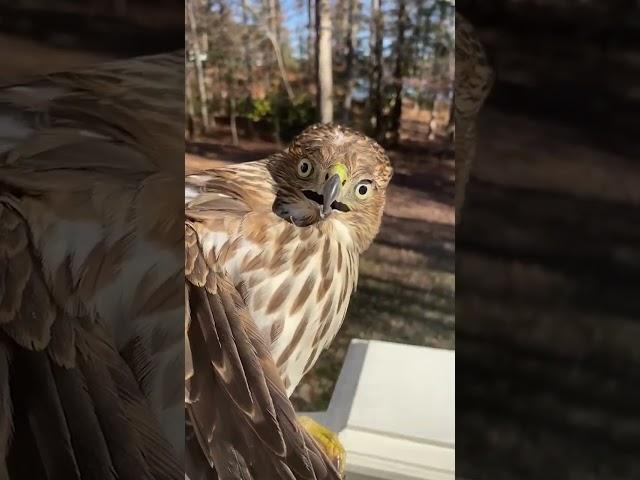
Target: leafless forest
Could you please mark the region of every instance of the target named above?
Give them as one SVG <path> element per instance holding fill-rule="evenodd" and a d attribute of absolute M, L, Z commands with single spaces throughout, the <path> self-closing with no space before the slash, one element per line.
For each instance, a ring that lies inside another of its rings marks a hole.
<path fill-rule="evenodd" d="M 454 162 L 451 142 L 453 127 L 451 116 L 454 67 L 454 4 L 446 0 L 188 0 L 185 7 L 187 54 L 186 117 L 187 167 L 190 171 L 223 163 L 260 159 L 280 148 L 305 127 L 317 121 L 332 121 L 352 126 L 372 136 L 388 149 L 396 172 L 391 185 L 383 225 L 377 241 L 362 259 L 359 285 L 339 336 L 295 393 L 296 406 L 303 410 L 325 408 L 351 338 L 373 338 L 449 348 L 454 348 L 454 213 L 453 208 Z"/>
<path fill-rule="evenodd" d="M 247 135 L 266 134 L 268 139 L 287 141 L 303 127 L 317 120 L 347 123 L 366 131 L 386 145 L 398 145 L 402 139 L 431 139 L 448 133 L 454 67 L 453 4 L 445 1 L 394 0 L 390 1 L 334 0 L 303 1 L 299 0 L 188 0 L 185 10 L 187 43 L 188 47 L 187 114 L 188 139 L 215 134 L 219 128 L 228 128 L 234 143 L 238 144 L 238 133 Z"/>

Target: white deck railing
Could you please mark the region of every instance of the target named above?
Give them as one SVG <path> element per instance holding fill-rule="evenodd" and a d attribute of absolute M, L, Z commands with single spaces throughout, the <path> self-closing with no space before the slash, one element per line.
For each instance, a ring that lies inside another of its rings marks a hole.
<path fill-rule="evenodd" d="M 337 433 L 347 452 L 347 480 L 454 480 L 455 474 L 455 351 L 377 341 L 352 340 L 327 412 L 307 414 Z"/>

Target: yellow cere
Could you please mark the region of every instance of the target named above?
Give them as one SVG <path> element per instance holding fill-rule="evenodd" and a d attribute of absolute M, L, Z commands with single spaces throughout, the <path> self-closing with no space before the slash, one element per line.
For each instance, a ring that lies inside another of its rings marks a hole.
<path fill-rule="evenodd" d="M 340 163 L 339 163 L 332 165 L 329 169 L 329 177 L 331 177 L 335 174 L 338 174 L 341 180 L 341 184 L 344 185 L 348 178 L 348 172 L 347 168 L 344 164 Z"/>

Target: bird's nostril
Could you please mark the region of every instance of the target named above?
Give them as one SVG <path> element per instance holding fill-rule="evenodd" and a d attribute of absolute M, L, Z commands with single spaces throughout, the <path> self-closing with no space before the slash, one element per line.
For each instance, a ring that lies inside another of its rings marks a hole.
<path fill-rule="evenodd" d="M 325 175 L 325 181 L 328 179 L 329 175 L 327 172 Z"/>

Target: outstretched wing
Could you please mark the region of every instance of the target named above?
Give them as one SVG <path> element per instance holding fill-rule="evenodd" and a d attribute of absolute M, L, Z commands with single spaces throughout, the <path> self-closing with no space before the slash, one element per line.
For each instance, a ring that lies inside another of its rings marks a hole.
<path fill-rule="evenodd" d="M 298 480 L 311 479 L 339 479 L 339 475 L 331 463 L 299 424 L 267 345 L 247 312 L 242 285 L 233 285 L 227 276 L 204 256 L 195 228 L 187 221 L 185 228 L 185 268 L 187 305 L 185 323 L 185 400 L 189 419 L 187 473 L 190 479 L 212 478 L 244 480 L 270 478 Z"/>
<path fill-rule="evenodd" d="M 0 479 L 182 479 L 183 469 L 158 420 L 160 403 L 154 396 L 161 358 L 171 342 L 170 319 L 179 325 L 183 299 L 180 280 L 182 231 L 181 196 L 181 124 L 174 117 L 182 112 L 182 56 L 178 54 L 117 63 L 86 72 L 61 74 L 0 87 Z M 173 402 L 182 410 L 179 376 Z M 182 328 L 173 341 L 181 352 Z M 171 181 L 176 182 L 175 199 L 169 196 Z M 166 400 L 172 396 L 170 390 L 158 394 Z M 173 85 L 166 80 L 177 75 Z"/>

